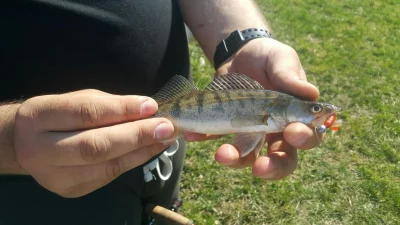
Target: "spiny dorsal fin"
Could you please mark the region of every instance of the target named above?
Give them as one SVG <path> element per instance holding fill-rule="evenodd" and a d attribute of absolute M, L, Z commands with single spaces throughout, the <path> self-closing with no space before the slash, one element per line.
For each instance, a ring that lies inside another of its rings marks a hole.
<path fill-rule="evenodd" d="M 198 91 L 198 88 L 188 80 L 182 76 L 178 75 L 175 75 L 165 86 L 161 88 L 159 92 L 155 94 L 155 95 L 151 97 L 159 104 L 172 100 L 179 98 L 186 95 L 191 94 Z"/>
<path fill-rule="evenodd" d="M 205 89 L 211 91 L 226 90 L 249 89 L 264 89 L 264 87 L 262 86 L 256 81 L 252 79 L 247 76 L 246 75 L 233 73 L 234 74 L 228 74 L 217 76 L 214 79 Z"/>

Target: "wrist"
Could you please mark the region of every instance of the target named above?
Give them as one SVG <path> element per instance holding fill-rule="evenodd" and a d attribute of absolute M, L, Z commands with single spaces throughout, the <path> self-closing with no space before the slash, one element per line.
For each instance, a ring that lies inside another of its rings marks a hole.
<path fill-rule="evenodd" d="M 215 52 L 213 56 L 213 61 L 215 70 L 217 70 L 222 64 L 224 62 L 233 55 L 247 43 L 253 39 L 262 38 L 272 38 L 272 34 L 267 30 L 263 28 L 247 28 L 249 29 L 237 30 L 232 32 L 217 45 Z"/>
<path fill-rule="evenodd" d="M 212 62 L 216 46 L 234 30 L 241 30 L 253 27 L 269 30 L 269 26 L 258 6 L 253 0 L 212 0 L 190 1 L 178 0 L 185 21 L 207 57 Z"/>

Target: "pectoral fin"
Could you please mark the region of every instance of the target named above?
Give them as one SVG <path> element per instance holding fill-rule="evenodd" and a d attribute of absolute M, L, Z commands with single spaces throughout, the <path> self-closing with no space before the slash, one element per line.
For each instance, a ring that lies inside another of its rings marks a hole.
<path fill-rule="evenodd" d="M 265 141 L 265 134 L 263 133 L 245 133 L 241 134 L 238 134 L 234 137 L 232 145 L 236 147 L 239 151 L 240 153 L 240 157 L 244 157 L 248 155 L 250 152 L 255 151 L 255 154 L 258 155 L 264 145 Z"/>

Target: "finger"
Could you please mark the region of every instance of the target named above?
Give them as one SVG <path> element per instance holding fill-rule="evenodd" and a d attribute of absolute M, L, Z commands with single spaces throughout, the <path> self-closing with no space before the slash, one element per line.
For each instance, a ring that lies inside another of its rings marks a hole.
<path fill-rule="evenodd" d="M 71 177 L 74 185 L 61 191 L 61 195 L 65 197 L 79 197 L 92 192 L 106 185 L 124 173 L 143 164 L 169 147 L 162 144 L 154 144 L 126 154 L 117 158 L 101 163 L 90 165 L 70 167 L 68 173 Z"/>
<path fill-rule="evenodd" d="M 324 134 L 318 133 L 320 132 L 315 132 L 315 130 L 301 123 L 292 123 L 287 126 L 284 131 L 283 134 L 284 139 L 292 146 L 298 149 L 306 150 L 309 149 L 313 148 L 319 145 L 320 144 L 319 140 L 323 141 Z M 320 138 L 317 138 L 317 134 L 318 136 Z"/>
<path fill-rule="evenodd" d="M 236 54 L 234 55 L 228 59 L 216 70 L 215 75 L 217 76 L 232 73 L 237 72 L 236 69 L 232 65 L 234 58 L 236 55 Z"/>
<path fill-rule="evenodd" d="M 72 95 L 42 96 L 27 100 L 20 109 L 20 113 L 24 114 L 26 118 L 35 118 L 35 124 L 39 124 L 42 131 L 72 131 L 76 130 L 100 127 L 144 118 L 150 116 L 156 112 L 158 108 L 157 103 L 151 98 L 143 96 L 118 96 L 114 95 L 106 96 L 79 94 Z"/>
<path fill-rule="evenodd" d="M 171 138 L 174 134 L 174 128 L 171 122 L 164 118 L 156 118 L 136 121 L 112 126 L 78 132 L 51 132 L 43 134 L 39 141 L 43 143 L 43 149 L 50 149 L 45 151 L 36 157 L 43 157 L 50 158 L 54 165 L 61 165 L 66 166 L 92 164 L 112 159 L 147 146 L 162 142 Z"/>
<path fill-rule="evenodd" d="M 267 156 L 261 156 L 254 162 L 253 169 L 253 174 L 258 177 L 270 180 L 276 180 L 281 179 L 291 174 L 296 169 L 297 163 L 297 150 L 284 141 L 280 138 L 278 138 L 269 142 Z"/>
<path fill-rule="evenodd" d="M 189 142 L 197 142 L 209 140 L 213 140 L 221 138 L 226 135 L 211 135 L 207 134 L 189 133 L 185 133 L 184 135 L 184 139 Z"/>
<path fill-rule="evenodd" d="M 118 96 L 116 95 L 115 95 L 105 92 L 95 89 L 83 89 L 85 90 L 80 90 L 67 93 L 63 94 L 64 95 L 79 95 L 86 94 L 102 96 Z"/>
<path fill-rule="evenodd" d="M 240 157 L 240 154 L 238 150 L 232 145 L 228 144 L 223 144 L 225 145 L 220 146 L 215 155 L 215 158 L 216 162 L 222 165 L 227 166 L 231 168 L 243 168 L 251 166 L 253 164 L 257 157 L 256 158 L 255 152 L 252 152 L 245 157 Z"/>
<path fill-rule="evenodd" d="M 298 56 L 295 50 L 288 46 L 284 46 L 286 47 L 279 50 L 271 50 L 267 61 L 266 72 L 269 76 L 271 81 L 276 87 L 277 90 L 296 96 L 300 98 L 314 100 L 318 98 L 319 94 L 319 90 L 313 85 L 307 82 L 304 78 L 305 72 L 302 76 L 300 71 L 302 70 Z"/>
<path fill-rule="evenodd" d="M 299 75 L 300 73 L 300 79 L 304 81 L 307 81 L 307 79 L 305 71 L 301 64 L 300 65 L 300 70 Z"/>

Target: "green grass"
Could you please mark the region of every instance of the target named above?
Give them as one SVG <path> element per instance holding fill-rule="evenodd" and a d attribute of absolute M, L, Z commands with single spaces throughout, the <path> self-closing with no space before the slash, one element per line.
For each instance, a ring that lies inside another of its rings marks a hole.
<path fill-rule="evenodd" d="M 189 143 L 182 182 L 182 195 L 184 202 L 182 213 L 200 224 L 398 224 L 400 220 L 400 79 L 400 0 L 376 1 L 348 0 L 344 1 L 312 0 L 258 0 L 259 5 L 271 25 L 275 38 L 293 47 L 297 50 L 308 76 L 308 80 L 319 88 L 321 93 L 320 100 L 330 102 L 344 107 L 346 111 L 339 115 L 346 122 L 335 135 L 328 134 L 322 147 L 307 151 L 299 151 L 299 163 L 294 175 L 279 181 L 266 181 L 253 177 L 250 169 L 238 170 L 229 169 L 216 164 L 213 157 L 218 146 L 230 139 L 197 143 Z M 205 65 L 201 65 L 201 58 L 206 59 L 195 41 L 191 41 L 190 48 L 196 85 L 202 87 L 210 81 L 214 71 L 207 61 Z"/>

